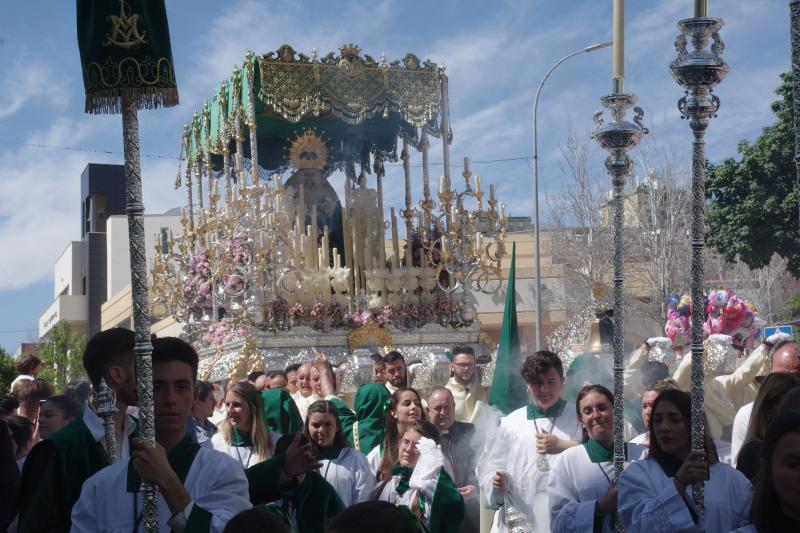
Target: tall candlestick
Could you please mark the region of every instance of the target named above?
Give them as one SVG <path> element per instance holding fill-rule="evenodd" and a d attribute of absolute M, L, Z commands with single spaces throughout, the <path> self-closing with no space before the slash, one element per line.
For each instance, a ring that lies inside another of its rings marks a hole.
<path fill-rule="evenodd" d="M 695 0 L 694 11 L 694 17 L 703 17 L 703 18 L 707 17 L 707 0 Z"/>
<path fill-rule="evenodd" d="M 470 158 L 466 156 L 464 158 L 464 172 L 468 174 L 470 173 L 470 169 L 469 166 L 470 162 Z"/>
<path fill-rule="evenodd" d="M 392 245 L 393 249 L 392 268 L 395 270 L 399 268 L 399 250 L 398 225 L 395 208 L 390 209 L 392 232 Z"/>
<path fill-rule="evenodd" d="M 613 78 L 624 78 L 624 0 L 613 0 Z"/>

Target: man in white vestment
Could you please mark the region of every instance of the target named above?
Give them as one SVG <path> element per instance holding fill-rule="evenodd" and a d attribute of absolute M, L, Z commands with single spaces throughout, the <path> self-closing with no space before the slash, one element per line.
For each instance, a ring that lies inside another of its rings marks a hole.
<path fill-rule="evenodd" d="M 445 386 L 452 393 L 455 403 L 455 421 L 472 423 L 478 411 L 479 405 L 486 402 L 488 395 L 488 389 L 482 386 L 477 378 L 475 353 L 470 346 L 455 346 L 452 351 L 452 359 L 451 368 L 452 376 Z"/>
<path fill-rule="evenodd" d="M 522 366 L 521 375 L 528 388 L 529 403 L 502 418 L 497 434 L 487 442 L 478 463 L 477 472 L 482 491 L 488 495 L 488 505 L 505 507 L 496 514 L 492 532 L 509 533 L 505 518 L 512 514 L 505 506 L 507 499 L 514 508 L 525 516 L 532 533 L 550 533 L 550 511 L 547 490 L 551 457 L 575 445 L 581 433 L 574 405 L 566 403 L 561 397 L 564 387 L 564 371 L 562 363 L 556 354 L 546 351 L 540 351 L 526 358 Z"/>
<path fill-rule="evenodd" d="M 245 474 L 234 459 L 222 453 L 199 446 L 187 433 L 187 422 L 197 395 L 196 380 L 198 357 L 193 348 L 179 338 L 154 339 L 152 356 L 153 366 L 153 393 L 156 444 L 153 448 L 140 439 L 135 439 L 131 460 L 121 460 L 101 470 L 84 483 L 81 495 L 72 512 L 72 532 L 143 531 L 143 503 L 140 488 L 142 480 L 156 484 L 159 531 L 222 532 L 228 521 L 238 513 L 251 507 Z"/>
<path fill-rule="evenodd" d="M 323 399 L 320 395 L 320 373 L 311 362 L 301 364 L 297 371 L 297 391 L 291 395 L 299 411 L 304 422 L 306 418 L 309 406 L 316 401 Z"/>
<path fill-rule="evenodd" d="M 792 336 L 779 332 L 765 339 L 764 347 L 767 351 L 771 365 L 769 373 L 788 373 L 800 378 L 800 352 L 797 344 Z M 753 407 L 752 401 L 738 410 L 734 419 L 731 440 L 731 465 L 736 466 L 738 454 L 745 440 Z"/>

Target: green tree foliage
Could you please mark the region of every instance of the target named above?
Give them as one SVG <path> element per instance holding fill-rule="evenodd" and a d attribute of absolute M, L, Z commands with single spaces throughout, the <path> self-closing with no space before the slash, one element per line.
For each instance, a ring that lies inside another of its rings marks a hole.
<path fill-rule="evenodd" d="M 800 320 L 800 294 L 796 294 L 785 302 L 782 314 L 784 319 L 791 322 L 798 320 Z"/>
<path fill-rule="evenodd" d="M 43 362 L 43 369 L 41 376 L 54 384 L 57 390 L 61 390 L 66 383 L 84 376 L 85 372 L 82 363 L 82 357 L 87 341 L 86 336 L 73 332 L 67 321 L 60 321 L 54 326 L 49 338 L 40 342 L 40 357 Z"/>
<path fill-rule="evenodd" d="M 11 383 L 17 375 L 15 362 L 13 358 L 8 355 L 4 348 L 0 347 L 0 396 L 4 395 L 9 392 L 9 388 Z"/>
<path fill-rule="evenodd" d="M 729 158 L 717 166 L 710 166 L 706 181 L 706 193 L 709 204 L 706 220 L 708 227 L 706 238 L 708 243 L 729 261 L 740 260 L 753 269 L 759 269 L 769 264 L 774 252 L 788 260 L 788 270 L 796 276 L 800 276 L 800 230 L 798 226 L 798 198 L 796 186 L 797 175 L 794 161 L 794 138 L 791 75 L 787 73 L 781 76 L 783 84 L 775 91 L 781 98 L 770 105 L 778 120 L 765 129 L 755 142 L 741 141 L 737 149 L 742 159 Z"/>

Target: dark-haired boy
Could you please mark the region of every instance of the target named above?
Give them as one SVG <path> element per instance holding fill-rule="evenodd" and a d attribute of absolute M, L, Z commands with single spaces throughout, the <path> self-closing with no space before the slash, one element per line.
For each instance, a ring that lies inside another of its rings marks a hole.
<path fill-rule="evenodd" d="M 82 416 L 35 446 L 29 454 L 24 467 L 17 502 L 19 517 L 18 532 L 65 532 L 70 530 L 70 515 L 73 506 L 78 499 L 84 481 L 108 464 L 104 438 L 105 432 L 102 419 L 87 407 Z M 115 391 L 117 412 L 114 418 L 116 433 L 116 457 L 120 460 L 127 458 L 130 452 L 130 439 L 136 428 L 136 421 L 127 414 L 127 408 L 136 404 L 136 387 L 133 331 L 116 328 L 98 333 L 89 340 L 83 355 L 83 365 L 95 389 L 99 389 L 101 378 Z"/>
<path fill-rule="evenodd" d="M 251 507 L 246 477 L 234 459 L 217 451 L 201 447 L 187 432 L 187 424 L 197 393 L 196 381 L 198 356 L 192 347 L 180 339 L 167 337 L 153 340 L 153 392 L 156 446 L 152 447 L 140 439 L 135 439 L 132 459 L 120 461 L 100 471 L 85 482 L 80 497 L 72 511 L 72 532 L 138 531 L 141 525 L 142 496 L 139 492 L 142 479 L 155 484 L 158 490 L 159 531 L 188 531 L 195 532 L 222 531 L 229 520 L 238 513 Z"/>
<path fill-rule="evenodd" d="M 526 515 L 532 533 L 550 532 L 550 514 L 547 490 L 551 455 L 558 454 L 575 445 L 581 432 L 574 404 L 567 404 L 561 397 L 564 387 L 564 369 L 561 361 L 556 354 L 546 351 L 539 351 L 525 359 L 522 366 L 521 375 L 527 386 L 529 403 L 502 418 L 498 432 L 495 437 L 486 443 L 483 453 L 478 462 L 478 479 L 490 505 L 503 505 L 505 494 L 512 494 L 513 506 Z M 502 509 L 498 514 L 494 531 L 507 532 Z"/>

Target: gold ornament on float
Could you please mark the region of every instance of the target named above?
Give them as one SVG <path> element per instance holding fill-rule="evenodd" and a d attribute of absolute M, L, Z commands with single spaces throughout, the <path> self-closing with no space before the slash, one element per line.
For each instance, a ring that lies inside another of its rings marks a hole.
<path fill-rule="evenodd" d="M 327 160 L 327 147 L 323 138 L 317 135 L 312 130 L 308 130 L 294 140 L 290 149 L 290 158 L 292 166 L 297 169 L 314 169 L 321 170 L 325 167 Z"/>

